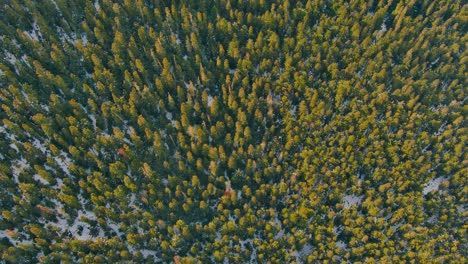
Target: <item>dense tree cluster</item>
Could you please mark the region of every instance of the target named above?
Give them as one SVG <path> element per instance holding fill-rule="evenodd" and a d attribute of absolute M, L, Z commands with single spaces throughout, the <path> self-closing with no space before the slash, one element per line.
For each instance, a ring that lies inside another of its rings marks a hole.
<path fill-rule="evenodd" d="M 468 8 L 461 0 L 434 1 L 252 0 L 111 1 L 7 0 L 0 7 L 0 258 L 9 263 L 47 262 L 114 263 L 118 261 L 194 263 L 226 262 L 291 263 L 462 263 L 467 261 L 467 131 L 466 127 Z"/>

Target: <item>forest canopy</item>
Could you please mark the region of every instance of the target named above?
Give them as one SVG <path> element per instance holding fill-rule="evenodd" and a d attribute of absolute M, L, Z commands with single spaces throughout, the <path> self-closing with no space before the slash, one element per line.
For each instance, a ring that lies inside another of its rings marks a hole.
<path fill-rule="evenodd" d="M 125 1 L 6 0 L 0 3 L 0 260 L 9 263 L 159 263 L 467 263 L 467 206 L 468 188 L 467 117 L 468 5 L 462 0 L 431 1 L 257 0 L 233 0 Z"/>

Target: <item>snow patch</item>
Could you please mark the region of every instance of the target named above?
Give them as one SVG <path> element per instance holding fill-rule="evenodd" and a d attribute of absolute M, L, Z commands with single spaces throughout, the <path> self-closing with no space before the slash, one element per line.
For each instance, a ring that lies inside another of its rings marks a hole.
<path fill-rule="evenodd" d="M 88 115 L 92 122 L 93 127 L 96 131 L 96 118 L 94 114 L 90 114 Z"/>
<path fill-rule="evenodd" d="M 249 263 L 257 263 L 258 259 L 257 258 L 257 248 L 255 247 L 254 246 L 251 254 L 251 257 Z"/>
<path fill-rule="evenodd" d="M 65 152 L 62 151 L 61 156 L 58 156 L 54 157 L 54 159 L 56 162 L 67 175 L 69 176 L 71 175 L 68 167 L 72 162 L 72 160 L 67 156 Z"/>
<path fill-rule="evenodd" d="M 347 247 L 346 243 L 344 243 L 344 242 L 340 240 L 336 242 L 335 245 L 337 248 L 346 249 Z"/>
<path fill-rule="evenodd" d="M 273 103 L 276 104 L 280 104 L 281 102 L 281 97 L 278 95 L 272 94 Z"/>
<path fill-rule="evenodd" d="M 74 33 L 73 40 L 74 40 L 73 43 L 75 45 L 77 45 L 80 41 L 83 46 L 86 46 L 89 41 L 88 40 L 86 33 L 78 34 L 78 35 Z M 82 55 L 80 58 L 80 61 L 84 61 L 84 57 Z"/>
<path fill-rule="evenodd" d="M 37 41 L 39 41 L 39 38 L 43 39 L 39 28 L 35 20 L 33 23 L 33 29 L 29 32 L 23 32 L 31 39 Z"/>
<path fill-rule="evenodd" d="M 51 0 L 51 1 L 55 7 L 57 11 L 60 11 L 60 9 L 55 0 Z"/>
<path fill-rule="evenodd" d="M 388 17 L 385 17 L 383 20 L 381 27 L 379 31 L 379 33 L 383 33 L 387 31 L 386 22 L 388 19 Z"/>
<path fill-rule="evenodd" d="M 49 183 L 48 181 L 43 178 L 38 174 L 34 174 L 33 177 L 33 179 L 39 182 L 44 185 L 48 185 Z"/>
<path fill-rule="evenodd" d="M 210 108 L 212 104 L 214 99 L 213 98 L 213 97 L 209 95 L 208 98 L 208 105 Z"/>
<path fill-rule="evenodd" d="M 19 179 L 18 178 L 19 174 L 29 167 L 29 166 L 26 159 L 22 158 L 19 160 L 12 161 L 14 165 L 11 167 L 13 175 L 14 182 L 17 184 L 19 183 Z"/>
<path fill-rule="evenodd" d="M 291 107 L 289 111 L 290 111 L 291 115 L 295 117 L 296 115 L 297 109 L 297 105 L 295 105 Z"/>
<path fill-rule="evenodd" d="M 439 56 L 438 58 L 437 58 L 429 64 L 433 65 L 439 62 L 440 58 Z"/>
<path fill-rule="evenodd" d="M 242 196 L 242 190 L 239 190 L 237 193 L 237 200 L 240 200 Z"/>
<path fill-rule="evenodd" d="M 426 222 L 428 223 L 435 224 L 437 221 L 437 216 L 435 215 L 431 216 Z"/>
<path fill-rule="evenodd" d="M 41 142 L 37 139 L 34 139 L 33 143 L 32 141 L 32 144 L 35 148 L 40 150 L 43 154 L 46 154 L 47 153 L 47 149 L 45 144 Z"/>
<path fill-rule="evenodd" d="M 14 55 L 6 51 L 5 54 L 5 58 L 10 64 L 15 65 L 16 65 L 17 59 Z"/>
<path fill-rule="evenodd" d="M 17 152 L 19 152 L 19 150 L 15 143 L 11 143 L 10 142 L 9 147 L 13 149 Z"/>
<path fill-rule="evenodd" d="M 95 0 L 94 2 L 94 6 L 97 11 L 100 9 L 100 5 L 98 0 Z"/>
<path fill-rule="evenodd" d="M 16 233 L 16 229 L 12 230 L 0 230 L 0 239 L 6 238 L 10 240 L 10 242 L 16 246 L 16 240 L 11 237 L 11 235 L 15 234 Z"/>
<path fill-rule="evenodd" d="M 45 112 L 49 113 L 49 111 L 50 111 L 48 106 L 44 104 L 40 104 L 40 105 L 45 111 Z"/>
<path fill-rule="evenodd" d="M 168 184 L 168 179 L 164 178 L 165 179 L 161 179 L 161 183 L 165 186 L 169 185 Z"/>
<path fill-rule="evenodd" d="M 349 195 L 345 195 L 342 200 L 346 209 L 348 209 L 352 206 L 354 205 L 357 206 L 361 204 L 363 199 L 363 196 Z"/>
<path fill-rule="evenodd" d="M 32 67 L 31 66 L 28 60 L 28 56 L 27 55 L 23 55 L 21 58 L 21 61 L 25 63 L 28 67 Z"/>
<path fill-rule="evenodd" d="M 434 191 L 438 190 L 440 185 L 446 178 L 444 177 L 438 177 L 431 180 L 426 184 L 424 186 L 423 192 L 422 190 L 423 195 L 425 195 L 433 191 Z"/>
<path fill-rule="evenodd" d="M 400 222 L 400 223 L 397 224 L 390 227 L 393 231 L 393 233 L 397 232 L 399 228 L 404 224 Z"/>
<path fill-rule="evenodd" d="M 300 256 L 307 256 L 311 255 L 313 251 L 313 247 L 308 243 L 306 243 L 299 253 Z"/>
<path fill-rule="evenodd" d="M 119 230 L 120 227 L 115 223 L 110 223 L 108 219 L 107 221 L 107 226 L 114 231 L 117 236 L 120 237 L 124 234 Z"/>
<path fill-rule="evenodd" d="M 239 240 L 239 244 L 240 244 L 242 250 L 243 250 L 247 249 L 245 248 L 246 244 L 254 245 L 253 244 L 253 240 L 251 239 L 247 239 L 245 240 Z"/>
<path fill-rule="evenodd" d="M 302 263 L 301 257 L 302 258 L 311 255 L 311 254 L 313 251 L 313 246 L 308 243 L 306 243 L 301 250 L 293 250 L 295 251 L 291 252 L 291 256 L 295 257 L 297 263 Z"/>
<path fill-rule="evenodd" d="M 142 257 L 146 258 L 151 255 L 151 256 L 155 257 L 155 261 L 161 261 L 161 259 L 157 258 L 156 255 L 158 252 L 154 250 L 149 250 L 145 249 L 143 250 L 139 250 L 139 252 L 144 256 Z"/>
<path fill-rule="evenodd" d="M 274 237 L 275 240 L 279 240 L 284 236 L 285 232 L 284 228 L 283 230 L 282 228 Z"/>
<path fill-rule="evenodd" d="M 98 238 L 103 238 L 104 236 L 102 229 L 96 237 L 91 234 L 91 226 L 87 223 L 83 221 L 87 219 L 96 221 L 97 217 L 93 212 L 80 210 L 72 226 L 69 226 L 65 220 L 61 219 L 56 225 L 64 231 L 69 231 L 74 238 L 80 240 L 92 240 Z M 80 232 L 78 231 L 81 226 L 82 231 Z"/>
<path fill-rule="evenodd" d="M 57 182 L 55 186 L 54 185 L 54 189 L 60 189 L 64 184 L 63 185 L 63 180 L 60 178 L 55 178 L 56 182 Z"/>
<path fill-rule="evenodd" d="M 216 236 L 215 241 L 220 241 L 222 238 L 221 232 L 219 230 L 216 232 Z"/>

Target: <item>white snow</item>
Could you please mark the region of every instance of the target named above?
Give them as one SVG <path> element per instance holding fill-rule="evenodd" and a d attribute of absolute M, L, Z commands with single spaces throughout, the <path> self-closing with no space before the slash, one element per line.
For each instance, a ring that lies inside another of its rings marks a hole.
<path fill-rule="evenodd" d="M 39 28 L 36 22 L 34 20 L 33 25 L 33 29 L 29 32 L 23 32 L 31 39 L 37 41 L 39 41 L 39 38 L 42 38 L 42 36 Z"/>
<path fill-rule="evenodd" d="M 400 222 L 400 223 L 397 224 L 390 227 L 391 228 L 392 228 L 394 234 L 402 225 L 404 224 Z"/>
<path fill-rule="evenodd" d="M 440 59 L 440 57 L 439 57 L 436 59 L 432 62 L 431 61 L 431 65 L 433 65 L 437 63 Z"/>
<path fill-rule="evenodd" d="M 5 52 L 5 59 L 10 63 L 13 65 L 15 65 L 17 60 L 15 56 L 12 54 L 8 52 Z"/>
<path fill-rule="evenodd" d="M 27 245 L 33 245 L 35 242 L 31 239 L 32 240 L 22 239 L 20 244 Z"/>
<path fill-rule="evenodd" d="M 282 228 L 274 237 L 275 240 L 279 240 L 280 239 L 284 236 L 285 232 L 284 228 L 283 230 Z"/>
<path fill-rule="evenodd" d="M 60 11 L 60 9 L 57 4 L 55 0 L 51 0 L 51 1 L 54 5 L 56 9 L 56 10 Z"/>
<path fill-rule="evenodd" d="M 291 252 L 291 256 L 295 257 L 297 263 L 302 263 L 301 259 L 299 258 L 303 257 L 308 256 L 312 253 L 313 249 L 313 246 L 308 243 L 306 243 L 301 250 L 295 250 Z M 301 231 L 298 231 L 303 233 L 301 234 L 305 234 Z"/>
<path fill-rule="evenodd" d="M 438 190 L 440 185 L 446 178 L 444 177 L 438 177 L 431 180 L 426 184 L 424 186 L 423 192 L 422 190 L 423 195 L 425 195 L 433 191 Z"/>
<path fill-rule="evenodd" d="M 209 95 L 208 98 L 208 106 L 210 107 L 212 105 L 213 101 L 213 97 Z"/>
<path fill-rule="evenodd" d="M 35 140 L 32 143 L 32 144 L 35 148 L 40 150 L 43 154 L 47 153 L 47 149 L 45 144 L 41 142 L 37 139 L 33 139 Z"/>
<path fill-rule="evenodd" d="M 251 254 L 251 257 L 249 261 L 249 263 L 257 263 L 258 259 L 257 261 L 257 248 L 255 247 L 254 246 Z"/>
<path fill-rule="evenodd" d="M 347 246 L 343 241 L 340 240 L 335 243 L 335 244 L 337 248 L 345 249 Z"/>
<path fill-rule="evenodd" d="M 168 179 L 164 178 L 165 179 L 161 179 L 161 183 L 165 186 L 169 185 L 168 184 Z"/>
<path fill-rule="evenodd" d="M 385 17 L 382 23 L 379 33 L 383 33 L 387 31 L 386 22 L 388 19 L 388 17 Z"/>
<path fill-rule="evenodd" d="M 437 221 L 437 216 L 435 215 L 431 216 L 426 222 L 428 223 L 435 224 Z"/>
<path fill-rule="evenodd" d="M 59 34 L 59 37 L 62 42 L 73 43 L 75 43 L 76 39 L 76 34 L 72 33 L 71 34 L 67 34 L 64 30 L 64 29 L 58 26 L 57 25 L 56 30 Z"/>
<path fill-rule="evenodd" d="M 68 167 L 72 162 L 72 160 L 67 156 L 65 152 L 62 151 L 61 154 L 61 156 L 55 156 L 54 159 L 57 163 L 68 176 L 70 176 L 71 175 Z"/>
<path fill-rule="evenodd" d="M 168 120 L 173 121 L 173 116 L 171 112 L 166 112 L 166 114 L 165 115 Z"/>
<path fill-rule="evenodd" d="M 12 238 L 11 238 L 10 234 L 14 232 L 16 232 L 16 230 L 0 230 L 0 239 L 4 238 L 8 238 L 12 244 L 16 245 L 16 241 Z"/>
<path fill-rule="evenodd" d="M 87 36 L 88 35 L 84 34 L 81 36 L 81 40 L 84 46 L 86 46 L 86 45 L 88 42 Z M 88 76 L 88 73 L 87 74 Z M 91 76 L 92 78 L 92 75 Z"/>
<path fill-rule="evenodd" d="M 237 191 L 237 199 L 240 200 L 242 196 L 242 190 L 238 190 L 240 191 Z"/>
<path fill-rule="evenodd" d="M 276 213 L 274 218 L 272 218 L 272 221 L 280 228 L 282 227 L 282 223 L 278 218 L 278 213 Z"/>
<path fill-rule="evenodd" d="M 100 9 L 100 5 L 98 0 L 95 0 L 94 2 L 94 6 L 96 10 L 99 10 Z"/>
<path fill-rule="evenodd" d="M 144 258 L 146 258 L 151 255 L 151 256 L 155 257 L 155 261 L 160 261 L 162 260 L 156 257 L 157 251 L 153 250 L 142 249 L 144 250 L 139 250 L 139 252 L 141 252 Z"/>
<path fill-rule="evenodd" d="M 342 231 L 342 227 L 343 229 L 342 225 L 341 227 L 336 227 L 336 226 L 332 228 L 332 230 L 335 235 L 339 235 Z"/>
<path fill-rule="evenodd" d="M 38 41 L 38 37 L 37 33 L 33 30 L 29 32 L 24 32 L 29 38 L 33 40 Z"/>
<path fill-rule="evenodd" d="M 306 243 L 299 253 L 300 256 L 307 256 L 311 255 L 312 251 L 313 251 L 313 247 L 308 243 Z"/>
<path fill-rule="evenodd" d="M 290 109 L 289 112 L 290 110 L 291 115 L 295 117 L 296 115 L 297 109 L 297 105 L 293 105 Z"/>
<path fill-rule="evenodd" d="M 18 176 L 25 168 L 29 167 L 28 163 L 27 163 L 26 159 L 22 158 L 19 160 L 17 160 L 13 161 L 13 164 L 16 164 L 11 167 L 13 175 L 14 182 L 18 184 L 19 182 Z"/>
<path fill-rule="evenodd" d="M 48 106 L 44 104 L 40 104 L 41 107 L 48 113 L 50 111 Z"/>
<path fill-rule="evenodd" d="M 27 55 L 23 55 L 21 58 L 21 62 L 22 60 L 28 67 L 32 67 L 31 66 L 28 60 L 26 59 L 28 58 Z M 22 92 L 26 95 L 27 97 L 26 93 Z"/>
<path fill-rule="evenodd" d="M 132 193 L 130 199 L 129 207 L 130 206 L 135 206 L 136 204 L 135 205 L 136 197 L 135 193 Z"/>
<path fill-rule="evenodd" d="M 349 195 L 345 195 L 342 200 L 346 209 L 350 209 L 349 208 L 354 205 L 358 206 L 362 202 L 363 198 L 363 196 Z"/>
<path fill-rule="evenodd" d="M 91 119 L 92 123 L 94 129 L 96 129 L 96 118 L 94 114 L 89 114 L 89 118 Z"/>
<path fill-rule="evenodd" d="M 9 146 L 15 150 L 17 152 L 19 152 L 19 150 L 15 143 L 10 143 Z"/>
<path fill-rule="evenodd" d="M 33 177 L 33 179 L 43 184 L 43 185 L 47 185 L 50 183 L 47 181 L 38 174 L 34 174 Z"/>
<path fill-rule="evenodd" d="M 55 178 L 57 183 L 54 187 L 54 189 L 60 189 L 64 184 L 63 185 L 63 180 L 60 178 Z"/>
<path fill-rule="evenodd" d="M 247 244 L 251 244 L 251 245 L 253 244 L 253 240 L 251 239 L 247 239 L 245 240 L 239 240 L 239 244 L 240 244 L 242 250 L 245 250 L 245 245 Z"/>
<path fill-rule="evenodd" d="M 216 236 L 215 241 L 220 241 L 222 238 L 221 232 L 219 230 L 216 232 Z"/>
<path fill-rule="evenodd" d="M 276 104 L 280 104 L 281 102 L 281 97 L 278 95 L 272 94 L 273 103 Z"/>
<path fill-rule="evenodd" d="M 104 234 L 102 230 L 100 230 L 99 234 L 96 236 L 91 235 L 90 225 L 82 220 L 84 219 L 95 220 L 97 219 L 96 215 L 93 212 L 80 210 L 77 217 L 75 219 L 73 225 L 69 225 L 66 219 L 59 218 L 57 223 L 49 223 L 52 225 L 60 228 L 64 232 L 69 231 L 74 238 L 80 240 L 92 240 L 98 238 L 103 238 Z M 81 225 L 83 231 L 79 235 L 78 229 Z"/>
<path fill-rule="evenodd" d="M 118 237 L 120 237 L 124 234 L 120 231 L 119 232 L 119 227 L 116 223 L 112 223 L 108 222 L 111 220 L 107 219 L 107 226 L 113 230 Z"/>
<path fill-rule="evenodd" d="M 8 238 L 12 244 L 16 246 L 19 244 L 32 245 L 34 241 L 30 240 L 22 239 L 21 240 L 13 238 L 11 236 L 19 232 L 18 231 L 16 228 L 12 230 L 0 230 L 0 238 Z"/>

